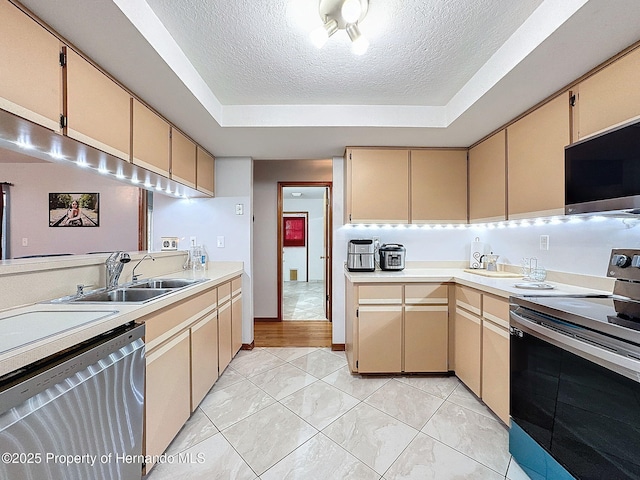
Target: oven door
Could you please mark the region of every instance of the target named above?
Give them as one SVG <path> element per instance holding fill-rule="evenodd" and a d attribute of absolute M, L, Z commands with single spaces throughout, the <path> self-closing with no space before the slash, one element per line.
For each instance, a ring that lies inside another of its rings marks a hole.
<path fill-rule="evenodd" d="M 572 324 L 540 314 L 529 309 L 512 305 L 511 322 L 510 363 L 512 436 L 525 434 L 577 479 L 636 479 L 640 478 L 640 368 L 640 349 L 635 345 L 627 344 Z M 510 438 L 510 448 L 515 458 L 532 478 L 569 478 L 555 472 L 548 462 L 532 460 L 523 443 Z"/>

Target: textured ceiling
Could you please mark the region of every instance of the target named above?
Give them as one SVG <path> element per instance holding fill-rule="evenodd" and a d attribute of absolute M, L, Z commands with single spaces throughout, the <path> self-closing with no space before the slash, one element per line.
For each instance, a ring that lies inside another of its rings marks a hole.
<path fill-rule="evenodd" d="M 147 2 L 223 105 L 318 104 L 375 105 L 445 105 L 453 96 L 533 12 L 543 0 L 467 0 L 463 1 L 421 0 L 371 0 L 367 16 L 361 24 L 361 31 L 370 39 L 371 45 L 366 55 L 356 56 L 350 52 L 350 40 L 343 30 L 338 31 L 320 51 L 308 39 L 309 31 L 321 24 L 316 0 L 300 0 L 211 2 L 206 0 L 148 0 Z"/>
<path fill-rule="evenodd" d="M 468 146 L 639 39 L 640 0 L 370 0 L 370 11 L 361 28 L 372 41 L 368 52 L 361 56 L 352 55 L 345 32 L 337 32 L 320 51 L 310 44 L 307 33 L 320 22 L 316 12 L 317 0 L 22 0 L 23 4 L 139 96 L 217 156 L 250 156 L 257 159 L 320 158 L 342 155 L 346 146 Z"/>

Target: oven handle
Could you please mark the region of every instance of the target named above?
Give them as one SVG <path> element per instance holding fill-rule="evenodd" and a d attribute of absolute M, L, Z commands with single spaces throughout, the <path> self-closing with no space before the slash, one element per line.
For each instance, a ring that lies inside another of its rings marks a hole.
<path fill-rule="evenodd" d="M 568 351 L 627 377 L 637 382 L 640 382 L 640 361 L 630 357 L 611 352 L 602 347 L 591 344 L 584 340 L 577 339 L 566 334 L 561 333 L 548 327 L 531 321 L 512 310 L 509 315 L 513 321 L 510 330 L 511 335 L 521 337 L 523 332 L 527 333 L 546 342 Z"/>

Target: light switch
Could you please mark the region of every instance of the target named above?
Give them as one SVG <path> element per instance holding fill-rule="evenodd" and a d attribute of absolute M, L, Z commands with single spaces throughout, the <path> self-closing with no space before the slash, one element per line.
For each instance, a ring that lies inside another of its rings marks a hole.
<path fill-rule="evenodd" d="M 225 239 L 224 236 L 217 236 L 217 247 L 220 248 L 224 248 L 225 244 L 224 246 Z"/>
<path fill-rule="evenodd" d="M 236 211 L 235 209 L 236 215 L 243 215 L 243 204 L 236 204 Z"/>
<path fill-rule="evenodd" d="M 24 237 L 26 238 L 22 238 L 22 246 L 24 247 L 28 246 L 28 238 Z"/>

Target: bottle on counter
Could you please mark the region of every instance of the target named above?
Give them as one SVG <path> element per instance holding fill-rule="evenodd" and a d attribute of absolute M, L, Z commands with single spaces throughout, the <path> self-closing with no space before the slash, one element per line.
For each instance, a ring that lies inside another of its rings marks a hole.
<path fill-rule="evenodd" d="M 202 270 L 205 271 L 207 270 L 208 262 L 208 254 L 204 245 L 202 245 L 201 248 L 201 260 Z"/>

